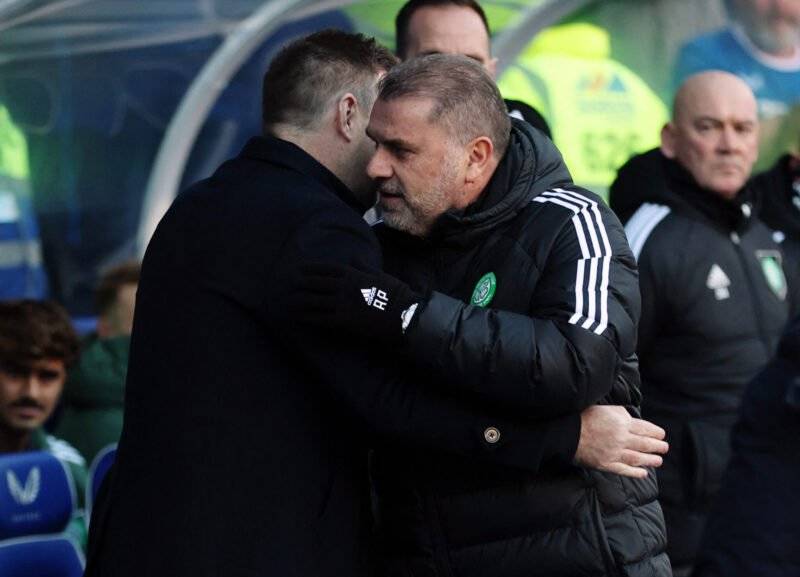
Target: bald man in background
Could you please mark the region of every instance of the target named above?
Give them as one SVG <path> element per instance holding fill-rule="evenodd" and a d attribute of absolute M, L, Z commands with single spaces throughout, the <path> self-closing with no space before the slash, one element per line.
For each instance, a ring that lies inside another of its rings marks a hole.
<path fill-rule="evenodd" d="M 667 524 L 668 550 L 676 575 L 689 575 L 708 511 L 715 496 L 730 454 L 729 437 L 745 385 L 774 355 L 781 333 L 797 307 L 796 286 L 790 286 L 783 271 L 784 256 L 768 228 L 760 221 L 747 182 L 758 153 L 759 126 L 756 101 L 748 86 L 734 75 L 716 70 L 689 76 L 676 93 L 671 121 L 662 129 L 660 148 L 632 158 L 621 170 L 611 189 L 610 204 L 626 226 L 629 242 L 639 264 L 642 305 L 638 349 L 642 379 L 643 415 L 666 429 L 671 448 L 659 473 L 660 497 Z"/>

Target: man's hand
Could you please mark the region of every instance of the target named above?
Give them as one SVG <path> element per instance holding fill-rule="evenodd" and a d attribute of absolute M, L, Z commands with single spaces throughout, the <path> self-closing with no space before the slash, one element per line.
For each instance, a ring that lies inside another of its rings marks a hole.
<path fill-rule="evenodd" d="M 323 263 L 308 263 L 300 266 L 298 275 L 293 282 L 289 305 L 292 314 L 298 321 L 321 328 L 337 330 L 358 336 L 366 337 L 383 344 L 400 343 L 422 300 L 421 296 L 415 293 L 402 281 L 379 271 L 365 272 L 346 265 Z"/>
<path fill-rule="evenodd" d="M 648 473 L 645 467 L 660 467 L 663 461 L 661 455 L 668 451 L 668 445 L 664 440 L 666 431 L 648 421 L 631 417 L 625 407 L 596 405 L 585 409 L 581 414 L 581 431 L 575 461 L 580 466 L 636 478 L 645 478 Z"/>

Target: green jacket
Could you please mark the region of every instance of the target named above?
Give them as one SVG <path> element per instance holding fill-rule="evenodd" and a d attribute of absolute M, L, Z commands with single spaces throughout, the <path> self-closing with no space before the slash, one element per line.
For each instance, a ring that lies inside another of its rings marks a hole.
<path fill-rule="evenodd" d="M 68 441 L 90 462 L 102 448 L 118 441 L 122 428 L 125 380 L 127 369 L 130 337 L 126 336 L 100 340 L 96 335 L 91 335 L 85 343 L 79 362 L 71 370 L 68 377 L 63 400 L 64 410 L 55 433 Z"/>
<path fill-rule="evenodd" d="M 68 469 L 74 484 L 76 498 L 75 509 L 73 516 L 65 531 L 85 550 L 87 539 L 87 526 L 84 513 L 86 488 L 88 480 L 88 473 L 85 459 L 69 443 L 48 434 L 41 428 L 33 431 L 31 438 L 30 451 L 45 451 L 50 453 L 62 462 Z"/>

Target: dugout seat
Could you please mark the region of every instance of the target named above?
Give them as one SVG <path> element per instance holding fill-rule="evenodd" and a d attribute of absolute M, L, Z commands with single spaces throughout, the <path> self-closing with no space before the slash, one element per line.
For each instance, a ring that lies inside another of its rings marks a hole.
<path fill-rule="evenodd" d="M 75 507 L 75 490 L 70 474 L 62 463 L 50 453 L 38 451 L 0 455 L 0 569 L 2 577 L 81 577 L 85 563 L 83 554 L 75 541 L 63 532 L 72 518 Z"/>
<path fill-rule="evenodd" d="M 105 447 L 99 451 L 93 460 L 90 466 L 85 498 L 87 519 L 91 519 L 91 511 L 102 482 L 112 466 L 116 456 L 117 444 L 115 443 Z"/>

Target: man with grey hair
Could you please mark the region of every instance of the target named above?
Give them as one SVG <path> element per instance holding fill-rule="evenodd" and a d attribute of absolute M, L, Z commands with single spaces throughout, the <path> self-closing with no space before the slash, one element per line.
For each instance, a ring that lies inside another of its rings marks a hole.
<path fill-rule="evenodd" d="M 373 471 L 380 512 L 381 554 L 386 575 L 539 576 L 566 575 L 671 575 L 653 467 L 661 463 L 651 425 L 636 418 L 640 396 L 634 351 L 639 302 L 635 263 L 620 223 L 596 195 L 574 186 L 558 151 L 549 139 L 523 122 L 509 119 L 496 86 L 480 65 L 462 56 L 430 55 L 399 64 L 382 80 L 367 132 L 377 145 L 367 171 L 376 180 L 385 222 L 376 228 L 384 250 L 386 271 L 404 280 L 341 266 L 338 271 L 318 269 L 314 285 L 317 321 L 334 330 L 366 335 L 372 343 L 389 334 L 396 338 L 384 341 L 407 356 L 409 378 L 429 388 L 447 388 L 455 398 L 497 407 L 533 421 L 580 414 L 581 430 L 574 459 L 545 459 L 536 473 L 425 448 L 389 443 L 376 448 Z M 594 410 L 617 409 L 617 416 L 637 422 L 639 455 L 628 453 L 614 466 L 590 470 L 577 457 L 592 426 L 587 418 Z M 402 286 L 415 293 L 416 309 L 396 315 L 379 312 L 358 289 L 371 286 L 403 301 Z M 489 422 L 483 434 L 486 442 L 502 451 L 508 438 L 502 426 Z M 567 432 L 553 433 L 547 442 L 559 446 L 574 443 Z"/>
<path fill-rule="evenodd" d="M 380 180 L 380 203 L 384 221 L 390 226 L 417 236 L 425 236 L 437 218 L 451 208 L 463 209 L 474 201 L 475 189 L 457 199 L 455 204 L 447 195 L 447 189 L 459 168 L 456 164 L 457 156 L 448 153 L 453 147 L 464 146 L 477 135 L 486 135 L 487 140 L 482 142 L 481 154 L 488 154 L 485 162 L 496 163 L 503 157 L 509 142 L 511 122 L 504 110 L 503 101 L 493 83 L 486 82 L 487 77 L 475 66 L 454 66 L 447 78 L 442 75 L 436 59 L 429 59 L 422 63 L 404 68 L 408 72 L 386 78 L 381 85 L 381 113 L 394 102 L 406 99 L 414 100 L 415 108 L 427 107 L 426 115 L 429 122 L 439 126 L 437 147 L 442 151 L 441 162 L 430 175 L 432 184 L 421 194 L 404 194 L 403 184 L 398 180 Z M 453 86 L 470 86 L 469 90 L 454 91 Z M 491 142 L 491 150 L 484 148 Z M 380 173 L 371 176 L 380 179 Z"/>

